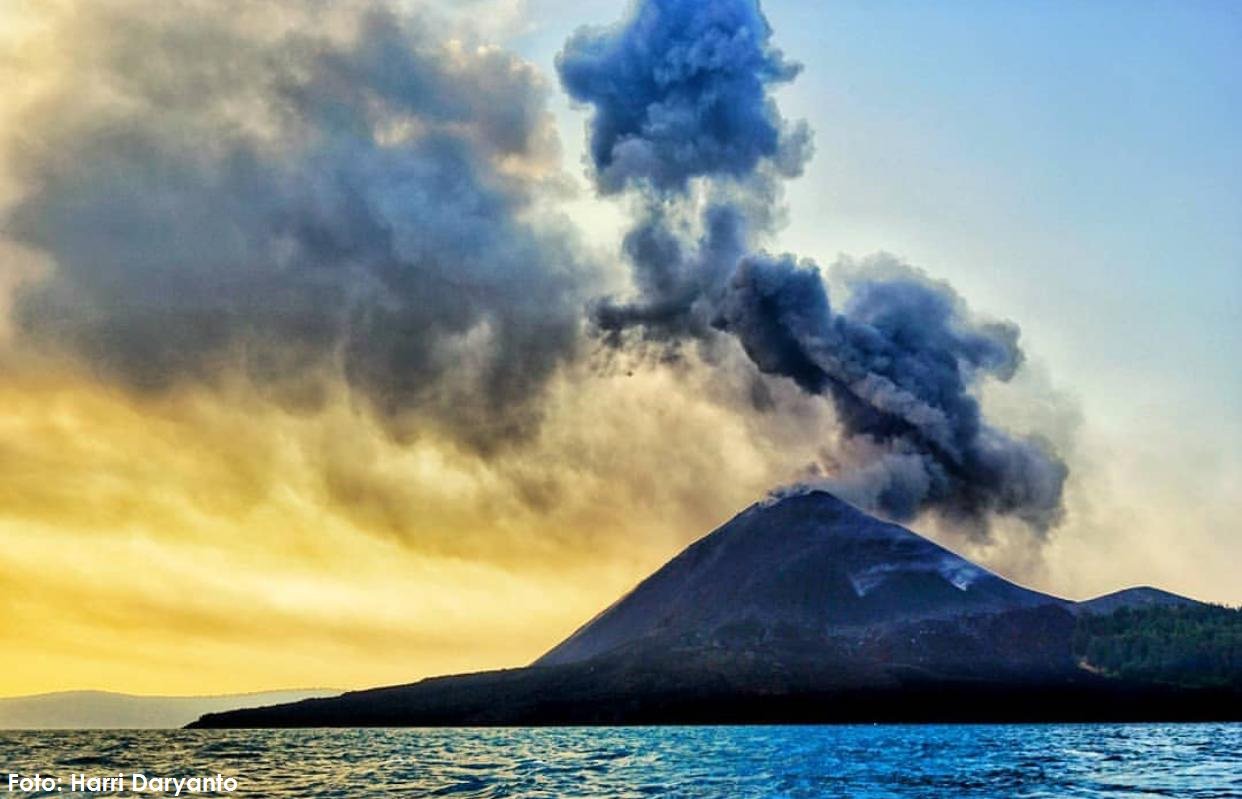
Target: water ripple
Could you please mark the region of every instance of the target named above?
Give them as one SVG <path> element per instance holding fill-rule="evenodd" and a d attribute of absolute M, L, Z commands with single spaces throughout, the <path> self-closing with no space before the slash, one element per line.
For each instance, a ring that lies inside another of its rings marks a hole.
<path fill-rule="evenodd" d="M 563 797 L 784 797 L 1007 799 L 1137 799 L 1141 797 L 1242 798 L 1242 724 L 1210 725 L 1057 725 L 593 728 L 532 729 L 83 732 L 0 732 L 0 792 L 15 796 L 66 795 L 72 773 L 100 776 L 137 772 L 170 777 L 222 774 L 239 779 L 238 796 L 339 798 L 405 796 L 558 798 Z M 60 777 L 63 792 L 6 792 L 8 772 Z M 77 796 L 158 796 L 117 792 Z"/>

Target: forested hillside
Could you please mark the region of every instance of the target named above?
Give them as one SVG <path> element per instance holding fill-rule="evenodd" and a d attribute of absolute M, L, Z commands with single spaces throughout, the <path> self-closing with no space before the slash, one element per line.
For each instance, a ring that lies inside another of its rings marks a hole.
<path fill-rule="evenodd" d="M 1082 615 L 1074 635 L 1074 651 L 1088 666 L 1111 676 L 1142 681 L 1164 682 L 1191 687 L 1225 686 L 1242 687 L 1242 610 L 1213 605 L 1124 608 L 1107 615 Z"/>

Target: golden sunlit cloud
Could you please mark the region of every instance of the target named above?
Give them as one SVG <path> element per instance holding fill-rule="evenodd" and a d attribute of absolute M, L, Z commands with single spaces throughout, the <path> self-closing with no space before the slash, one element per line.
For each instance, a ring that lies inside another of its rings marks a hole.
<path fill-rule="evenodd" d="M 686 531 L 703 531 L 758 495 L 802 453 L 795 445 L 782 452 L 714 403 L 693 399 L 679 379 L 667 373 L 592 378 L 557 384 L 540 438 L 519 450 L 483 459 L 434 438 L 397 444 L 366 416 L 338 403 L 313 415 L 293 415 L 248 396 L 194 393 L 145 399 L 60 374 L 9 378 L 0 394 L 0 536 L 4 574 L 24 590 L 6 591 L 5 645 L 30 653 L 7 677 L 6 694 L 77 685 L 102 685 L 144 692 L 226 691 L 299 684 L 364 685 L 529 661 L 686 541 Z"/>

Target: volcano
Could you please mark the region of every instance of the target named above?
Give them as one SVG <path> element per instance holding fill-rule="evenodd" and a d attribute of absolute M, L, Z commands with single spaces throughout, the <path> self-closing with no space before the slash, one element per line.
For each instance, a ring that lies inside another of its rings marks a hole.
<path fill-rule="evenodd" d="M 582 662 L 611 653 L 633 649 L 750 645 L 795 640 L 806 645 L 828 644 L 840 636 L 858 636 L 919 621 L 1066 604 L 1060 599 L 1019 587 L 904 528 L 879 521 L 826 492 L 818 491 L 753 506 L 708 536 L 696 542 L 628 594 L 534 663 L 538 666 Z"/>
<path fill-rule="evenodd" d="M 826 492 L 814 491 L 758 503 L 695 543 L 528 667 L 427 679 L 407 685 L 348 693 L 338 697 L 203 716 L 193 727 L 387 726 L 884 721 L 1048 720 L 1214 718 L 1239 715 L 1239 693 L 1231 689 L 1187 691 L 1171 685 L 1131 683 L 1105 677 L 1076 658 L 1072 644 L 1078 618 L 1118 605 L 1150 604 L 1151 591 L 1089 606 L 1023 588 L 900 526 L 881 521 Z"/>

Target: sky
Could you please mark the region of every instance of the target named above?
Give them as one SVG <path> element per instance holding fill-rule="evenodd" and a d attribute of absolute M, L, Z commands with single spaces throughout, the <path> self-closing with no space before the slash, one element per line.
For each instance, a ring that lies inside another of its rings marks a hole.
<path fill-rule="evenodd" d="M 0 109 L 0 618 L 0 645 L 17 656 L 0 677 L 0 696 L 92 687 L 146 694 L 201 694 L 300 687 L 356 688 L 530 662 L 693 540 L 782 485 L 826 484 L 1026 585 L 1075 599 L 1146 583 L 1217 602 L 1241 604 L 1242 446 L 1242 19 L 1228 3 L 763 3 L 770 41 L 751 1 L 720 2 L 711 26 L 743 31 L 738 57 L 705 68 L 714 96 L 692 83 L 652 99 L 645 52 L 671 57 L 695 25 L 576 30 L 622 19 L 618 2 L 205 2 L 0 0 L 0 71 L 12 94 Z M 722 128 L 687 96 L 726 98 L 737 114 Z M 631 112 L 660 106 L 669 125 L 625 133 Z M 673 258 L 625 242 L 675 242 Z M 729 228 L 713 246 L 712 212 Z M 870 358 L 875 335 L 893 359 Z"/>

